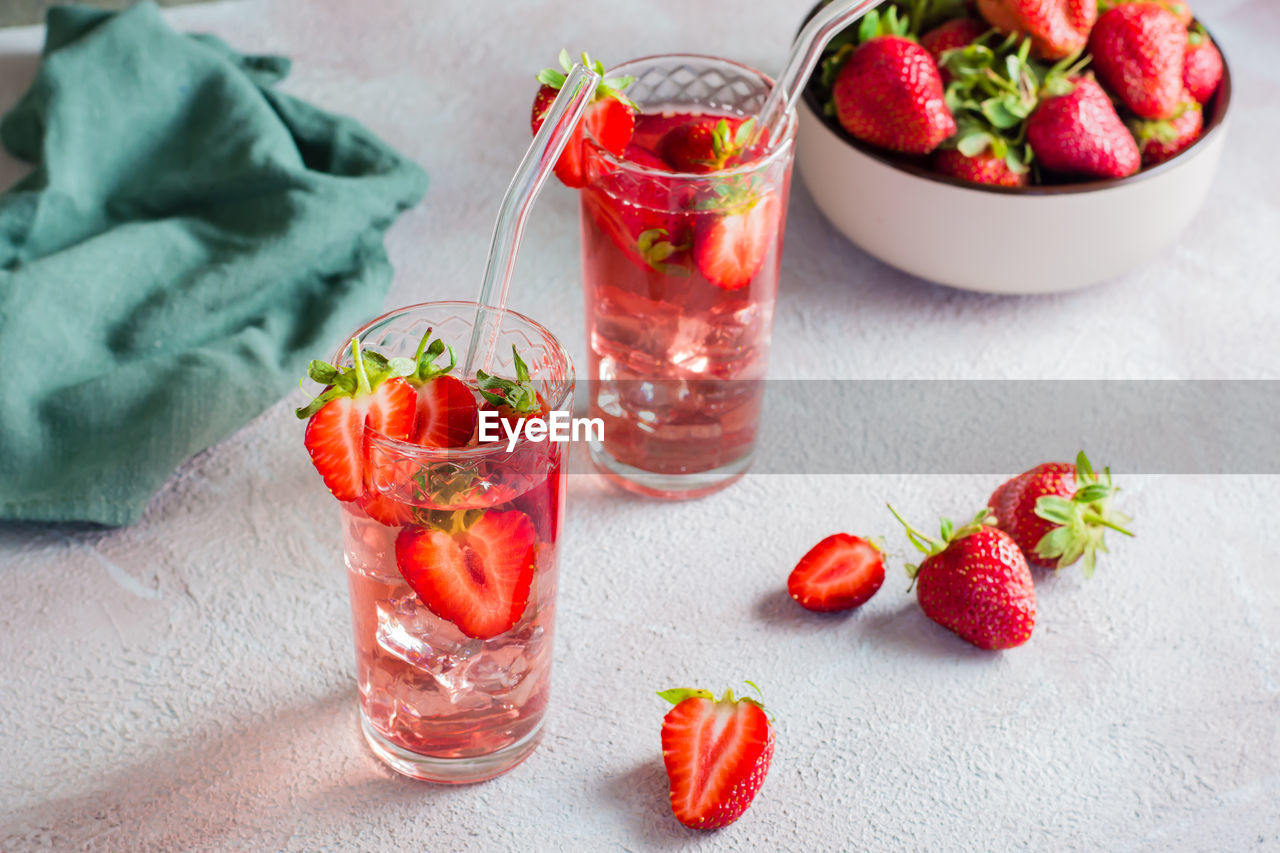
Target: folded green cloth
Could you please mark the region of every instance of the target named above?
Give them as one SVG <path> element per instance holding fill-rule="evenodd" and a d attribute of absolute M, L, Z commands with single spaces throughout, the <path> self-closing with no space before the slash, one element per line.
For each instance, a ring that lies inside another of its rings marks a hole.
<path fill-rule="evenodd" d="M 269 88 L 288 72 L 287 59 L 240 56 L 215 38 L 180 36 L 149 2 L 117 15 L 67 6 L 51 10 L 42 66 L 29 92 L 0 124 L 0 139 L 14 155 L 38 164 L 35 171 L 0 198 L 0 518 L 126 524 L 138 519 L 149 499 L 181 462 L 232 433 L 293 388 L 308 362 L 380 309 L 392 274 L 381 237 L 397 214 L 421 199 L 427 176 L 350 119 L 333 116 Z"/>

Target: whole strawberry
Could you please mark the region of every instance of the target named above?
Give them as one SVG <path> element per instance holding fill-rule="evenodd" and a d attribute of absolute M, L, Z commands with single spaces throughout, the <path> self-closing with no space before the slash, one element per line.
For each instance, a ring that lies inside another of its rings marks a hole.
<path fill-rule="evenodd" d="M 1030 559 L 1059 569 L 1083 558 L 1086 577 L 1093 574 L 1098 553 L 1107 551 L 1103 534 L 1107 528 L 1132 536 L 1123 526 L 1130 519 L 1110 506 L 1117 489 L 1113 486 L 1109 469 L 1097 475 L 1082 450 L 1074 463 L 1048 463 L 1037 466 L 998 486 L 988 502 L 995 515 L 995 523 L 1010 536 Z"/>
<path fill-rule="evenodd" d="M 944 85 L 950 80 L 950 74 L 942 65 L 942 56 L 946 51 L 967 46 L 986 32 L 988 28 L 986 24 L 975 18 L 962 17 L 948 20 L 925 33 L 920 37 L 920 43 L 933 57 L 940 69 L 940 75 Z"/>
<path fill-rule="evenodd" d="M 1196 25 L 1189 33 L 1184 59 L 1183 80 L 1186 90 L 1201 104 L 1207 104 L 1216 92 L 1224 73 L 1224 63 L 1220 52 L 1203 27 Z"/>
<path fill-rule="evenodd" d="M 890 510 L 906 528 L 908 539 L 927 556 L 918 566 L 907 565 L 908 576 L 914 579 L 918 602 L 927 617 L 980 649 L 995 650 L 1017 647 L 1029 640 L 1034 627 L 1036 611 L 1034 584 L 1023 553 L 1009 535 L 993 526 L 989 510 L 985 509 L 970 522 L 956 529 L 948 519 L 942 520 L 940 540 L 929 538 L 911 526 L 890 506 Z"/>
<path fill-rule="evenodd" d="M 989 24 L 1004 33 L 1028 36 L 1032 39 L 1032 50 L 1037 57 L 1048 60 L 1059 60 L 1079 51 L 1085 46 L 1097 16 L 1097 0 L 977 0 L 978 11 Z"/>
<path fill-rule="evenodd" d="M 956 131 L 956 123 L 944 100 L 943 85 L 936 63 L 927 50 L 914 42 L 898 35 L 880 35 L 872 38 L 855 48 L 838 72 L 831 90 L 837 120 L 852 136 L 882 148 L 912 154 L 928 154 Z"/>
<path fill-rule="evenodd" d="M 735 699 L 731 689 L 717 702 L 711 691 L 677 688 L 659 692 L 660 696 L 675 705 L 664 717 L 662 728 L 662 751 L 669 782 L 671 808 L 676 818 L 687 827 L 703 830 L 717 829 L 736 821 L 750 805 L 767 775 L 775 745 L 774 726 L 760 703 L 750 698 Z"/>
<path fill-rule="evenodd" d="M 1128 176 L 1140 169 L 1141 159 L 1136 142 L 1105 93 L 1091 76 L 1051 80 L 1046 86 L 1046 94 L 1028 120 L 1027 138 L 1039 164 L 1047 170 L 1068 175 L 1104 178 Z"/>
<path fill-rule="evenodd" d="M 1198 139 L 1203 128 L 1203 108 L 1189 93 L 1185 93 L 1184 100 L 1174 118 L 1159 120 L 1135 120 L 1131 124 L 1135 138 L 1138 143 L 1144 165 L 1154 165 L 1165 161 L 1179 154 Z"/>
<path fill-rule="evenodd" d="M 1092 65 L 1099 80 L 1139 117 L 1156 119 L 1172 117 L 1177 110 L 1183 90 L 1184 56 L 1188 42 L 1187 27 L 1171 12 L 1156 3 L 1122 3 L 1100 16 L 1089 38 Z"/>
<path fill-rule="evenodd" d="M 989 148 L 969 157 L 957 149 L 945 149 L 936 153 L 933 163 L 934 169 L 940 173 L 974 183 L 1010 187 L 1021 187 L 1027 184 L 1028 170 L 1015 171 L 1010 167 L 1007 157 L 999 157 Z"/>

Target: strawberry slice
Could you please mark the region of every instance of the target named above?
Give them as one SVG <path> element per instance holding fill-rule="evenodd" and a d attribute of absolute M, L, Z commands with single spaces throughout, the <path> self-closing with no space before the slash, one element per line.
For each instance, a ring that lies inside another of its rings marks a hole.
<path fill-rule="evenodd" d="M 779 225 L 780 206 L 776 194 L 768 193 L 748 206 L 700 217 L 695 229 L 693 252 L 695 263 L 705 278 L 713 284 L 727 290 L 734 290 L 746 287 L 760 270 L 776 238 Z"/>
<path fill-rule="evenodd" d="M 326 389 L 306 407 L 297 410 L 297 416 L 308 420 L 303 440 L 315 467 L 334 496 L 343 502 L 360 498 L 365 488 L 367 450 L 366 425 L 394 439 L 406 440 L 412 430 L 416 397 L 412 388 L 401 376 L 407 370 L 402 363 L 392 362 L 371 351 L 367 357 L 361 352 L 358 339 L 352 339 L 353 366 L 345 370 L 314 360 L 309 367 L 310 378 L 327 385 Z"/>
<path fill-rule="evenodd" d="M 869 600 L 882 585 L 885 577 L 883 554 L 877 546 L 868 540 L 845 533 L 837 533 L 822 540 L 803 556 L 788 578 L 788 592 L 805 609 L 820 612 L 840 611 L 855 608 Z"/>
<path fill-rule="evenodd" d="M 535 567 L 536 532 L 532 523 L 522 512 L 513 510 L 486 513 L 468 527 L 453 533 L 438 529 L 407 527 L 397 537 L 395 547 L 397 565 L 403 577 L 425 606 L 438 616 L 452 623 L 467 636 L 479 639 L 490 639 L 510 630 L 520 619 L 529 601 Z"/>
<path fill-rule="evenodd" d="M 413 505 L 396 500 L 375 490 L 369 489 L 355 503 L 372 519 L 388 527 L 398 527 L 413 523 L 415 519 L 415 509 Z"/>
<path fill-rule="evenodd" d="M 438 376 L 417 388 L 417 425 L 414 438 L 415 442 L 423 446 L 445 448 L 466 446 L 475 432 L 478 419 L 478 408 L 474 394 L 467 384 L 454 376 Z"/>
<path fill-rule="evenodd" d="M 555 167 L 556 176 L 568 187 L 581 188 L 586 185 L 584 127 L 589 129 L 594 139 L 615 156 L 622 156 L 634 131 L 636 107 L 622 92 L 634 81 L 634 77 L 604 78 L 605 69 L 600 61 L 593 62 L 583 53 L 583 64 L 596 70 L 602 78 L 580 123 L 574 130 Z M 539 131 L 573 64 L 566 50 L 562 50 L 558 58 L 564 73 L 553 68 L 543 69 L 537 76 L 537 80 L 542 84 L 535 96 L 531 112 L 531 128 L 534 135 Z"/>
<path fill-rule="evenodd" d="M 675 705 L 664 717 L 661 734 L 663 754 L 669 782 L 671 806 L 677 819 L 690 828 L 706 830 L 721 828 L 737 820 L 749 806 L 760 788 L 768 771 L 775 744 L 773 725 L 760 704 L 750 698 L 734 699 L 731 689 L 717 702 L 710 691 L 676 688 L 658 694 Z"/>
<path fill-rule="evenodd" d="M 658 150 L 664 160 L 673 168 L 681 172 L 702 173 L 721 170 L 735 161 L 749 144 L 755 128 L 755 120 L 734 117 L 716 118 L 706 117 L 674 127 L 661 138 Z"/>

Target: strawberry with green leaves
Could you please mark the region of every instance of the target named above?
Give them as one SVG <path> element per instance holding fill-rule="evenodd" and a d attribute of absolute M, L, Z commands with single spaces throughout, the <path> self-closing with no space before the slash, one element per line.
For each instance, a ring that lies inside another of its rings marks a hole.
<path fill-rule="evenodd" d="M 1173 117 L 1159 120 L 1134 120 L 1129 123 L 1139 147 L 1144 165 L 1155 165 L 1176 156 L 1197 140 L 1203 129 L 1203 108 L 1190 93 L 1184 93 L 1184 100 Z"/>
<path fill-rule="evenodd" d="M 532 417 L 546 417 L 547 407 L 532 381 L 528 365 L 512 345 L 513 365 L 516 375 L 514 380 L 489 374 L 482 370 L 477 371 L 477 386 L 489 409 L 497 411 L 502 420 L 514 426 L 514 421 Z"/>
<path fill-rule="evenodd" d="M 1010 36 L 994 44 L 995 38 L 986 37 L 965 46 L 948 50 L 943 56 L 944 69 L 951 77 L 945 96 L 948 107 L 956 118 L 957 132 L 935 155 L 933 164 L 936 171 L 974 183 L 1011 187 L 1025 186 L 1028 181 L 1033 154 L 1026 140 L 1028 118 L 1038 104 L 1039 80 L 1029 59 L 1031 40 Z"/>
<path fill-rule="evenodd" d="M 881 35 L 864 42 L 853 50 L 837 74 L 832 89 L 832 100 L 837 121 L 854 137 L 878 147 L 909 154 L 929 154 L 956 131 L 956 123 L 945 102 L 942 80 L 933 58 L 924 47 L 900 35 Z"/>
<path fill-rule="evenodd" d="M 1202 105 L 1206 105 L 1216 92 L 1224 75 L 1224 66 L 1222 55 L 1202 25 L 1196 24 L 1188 32 L 1188 41 L 1184 55 L 1183 82 L 1186 90 Z"/>
<path fill-rule="evenodd" d="M 600 61 L 593 62 L 585 52 L 581 55 L 583 64 L 599 73 L 602 78 L 582 119 L 575 129 L 555 167 L 556 176 L 568 187 L 580 188 L 586 185 L 584 128 L 589 130 L 593 139 L 615 156 L 622 156 L 634 131 L 636 106 L 623 92 L 635 79 L 630 77 L 604 78 L 605 69 Z M 546 114 L 562 87 L 573 64 L 566 50 L 562 50 L 558 58 L 563 71 L 552 68 L 543 69 L 537 76 L 538 82 L 542 84 L 535 97 L 531 113 L 531 128 L 535 136 L 543 124 Z"/>
<path fill-rule="evenodd" d="M 763 267 L 772 247 L 778 242 L 781 206 L 776 193 L 768 190 L 759 191 L 749 188 L 724 188 L 716 207 L 699 215 L 694 228 L 692 255 L 698 270 L 711 284 L 725 290 L 737 290 L 747 287 Z"/>
<path fill-rule="evenodd" d="M 304 443 L 315 467 L 334 496 L 341 501 L 355 501 L 365 492 L 368 449 L 367 428 L 393 439 L 405 440 L 410 437 L 414 425 L 416 397 L 414 390 L 403 377 L 414 369 L 408 359 L 386 359 L 374 352 L 363 353 L 358 337 L 351 340 L 352 366 L 345 369 L 319 361 L 312 361 L 307 374 L 314 380 L 328 387 L 308 405 L 295 411 L 299 418 L 308 420 L 304 435 Z"/>
<path fill-rule="evenodd" d="M 952 77 L 944 64 L 944 56 L 948 51 L 962 48 L 974 42 L 988 31 L 988 26 L 978 19 L 969 17 L 959 17 L 948 20 L 920 36 L 919 42 L 933 57 L 939 68 L 944 87 Z"/>
<path fill-rule="evenodd" d="M 537 535 L 533 524 L 522 511 L 478 511 L 445 513 L 449 527 L 408 526 L 401 530 L 395 542 L 396 564 L 402 576 L 421 601 L 435 615 L 454 624 L 466 636 L 485 641 L 511 630 L 521 619 L 530 599 L 537 558 Z"/>
<path fill-rule="evenodd" d="M 659 143 L 658 152 L 665 163 L 675 171 L 699 174 L 722 170 L 736 163 L 753 139 L 755 127 L 755 118 L 745 120 L 735 117 L 704 117 L 674 127 L 663 136 Z"/>
<path fill-rule="evenodd" d="M 1178 109 L 1184 89 L 1183 75 L 1188 36 L 1186 25 L 1164 7 L 1150 2 L 1120 3 L 1100 16 L 1089 37 L 1089 48 L 1097 79 L 1139 118 L 1154 119 L 1171 118 Z"/>
<path fill-rule="evenodd" d="M 415 388 L 417 397 L 415 426 L 413 440 L 419 445 L 439 448 L 464 447 L 469 443 L 475 431 L 478 418 L 478 407 L 472 390 L 466 383 L 450 374 L 456 365 L 456 355 L 441 339 L 430 340 L 431 329 L 428 329 L 421 340 L 414 358 L 415 369 L 405 380 Z M 447 350 L 449 360 L 443 367 L 437 363 Z"/>
<path fill-rule="evenodd" d="M 1034 55 L 1041 59 L 1056 61 L 1083 50 L 1097 18 L 1097 0 L 977 0 L 977 10 L 987 22 L 1002 33 L 1030 38 Z"/>
<path fill-rule="evenodd" d="M 1116 491 L 1108 468 L 1097 474 L 1082 450 L 1074 463 L 1048 463 L 1036 466 L 999 486 L 988 501 L 998 526 L 1012 537 L 1028 558 L 1036 562 L 1061 568 L 1083 559 L 1086 577 L 1093 574 L 1098 553 L 1107 551 L 1104 536 L 1107 529 L 1133 536 L 1124 526 L 1131 519 L 1111 506 Z"/>
<path fill-rule="evenodd" d="M 997 651 L 1018 646 L 1029 640 L 1035 624 L 1036 606 L 1033 581 L 1023 553 L 1008 534 L 994 526 L 990 510 L 984 509 L 970 522 L 957 528 L 949 519 L 942 519 L 940 539 L 930 538 L 912 527 L 890 506 L 890 510 L 903 525 L 912 544 L 927 556 L 918 566 L 908 564 L 907 572 L 914 582 L 918 602 L 927 617 L 978 648 Z"/>
<path fill-rule="evenodd" d="M 659 692 L 660 696 L 674 706 L 664 717 L 661 734 L 663 758 L 668 776 L 671 806 L 676 819 L 692 829 L 711 830 L 726 826 L 739 819 L 755 798 L 768 772 L 775 746 L 774 726 L 760 702 L 750 698 L 735 698 L 732 690 L 728 690 L 718 701 L 709 690 L 677 688 Z"/>

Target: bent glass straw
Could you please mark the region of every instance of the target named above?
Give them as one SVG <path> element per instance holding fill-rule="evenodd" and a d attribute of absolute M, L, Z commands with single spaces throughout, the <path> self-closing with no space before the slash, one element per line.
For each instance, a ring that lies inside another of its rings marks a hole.
<path fill-rule="evenodd" d="M 572 68 L 515 173 L 502 200 L 492 237 L 484 276 L 477 301 L 476 317 L 464 364 L 464 375 L 473 375 L 477 366 L 489 372 L 501 325 L 501 321 L 526 220 L 536 198 L 589 104 L 601 79 L 600 75 L 578 63 Z"/>

